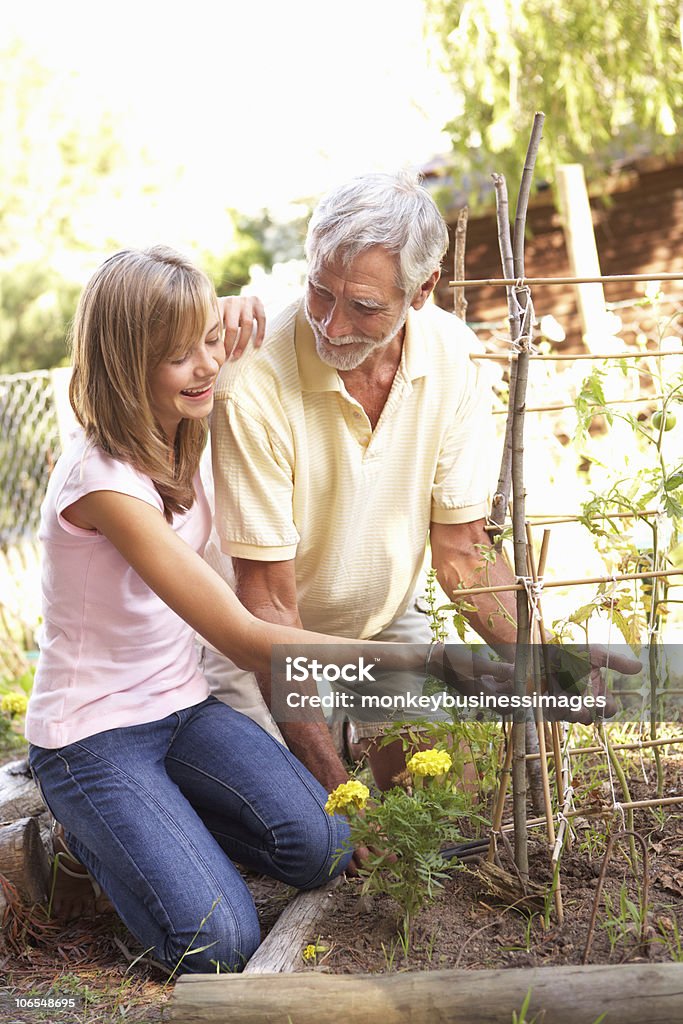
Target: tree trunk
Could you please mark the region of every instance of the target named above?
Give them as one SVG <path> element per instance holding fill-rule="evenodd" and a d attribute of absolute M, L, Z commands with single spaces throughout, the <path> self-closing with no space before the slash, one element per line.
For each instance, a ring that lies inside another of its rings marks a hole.
<path fill-rule="evenodd" d="M 31 903 L 43 901 L 47 895 L 50 871 L 48 857 L 40 837 L 40 832 L 36 818 L 24 818 L 0 827 L 0 874 L 15 886 L 19 893 Z"/>
<path fill-rule="evenodd" d="M 14 821 L 20 818 L 37 816 L 44 812 L 46 808 L 30 773 L 26 758 L 8 763 L 0 768 L 0 823 Z"/>

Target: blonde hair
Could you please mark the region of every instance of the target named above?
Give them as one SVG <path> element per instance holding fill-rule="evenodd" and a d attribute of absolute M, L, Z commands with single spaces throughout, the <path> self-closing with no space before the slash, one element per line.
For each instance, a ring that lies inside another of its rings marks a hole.
<path fill-rule="evenodd" d="M 199 420 L 181 420 L 176 436 L 174 453 L 169 453 L 169 443 L 150 405 L 150 375 L 164 359 L 183 356 L 202 337 L 211 308 L 218 310 L 215 292 L 207 276 L 173 249 L 157 245 L 144 251 L 126 250 L 113 255 L 96 271 L 81 295 L 72 330 L 73 372 L 70 387 L 70 400 L 76 416 L 88 439 L 114 458 L 125 461 L 152 479 L 163 501 L 165 518 L 169 521 L 173 514 L 189 509 L 194 501 L 193 481 L 206 440 L 207 424 Z"/>

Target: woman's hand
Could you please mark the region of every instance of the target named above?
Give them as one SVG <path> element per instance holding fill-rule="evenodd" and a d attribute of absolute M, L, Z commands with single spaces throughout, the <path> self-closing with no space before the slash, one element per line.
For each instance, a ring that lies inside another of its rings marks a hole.
<path fill-rule="evenodd" d="M 225 330 L 225 349 L 227 358 L 237 359 L 241 356 L 253 335 L 253 344 L 256 349 L 261 346 L 265 334 L 266 320 L 264 306 L 260 299 L 255 296 L 229 296 L 218 299 L 219 306 Z"/>

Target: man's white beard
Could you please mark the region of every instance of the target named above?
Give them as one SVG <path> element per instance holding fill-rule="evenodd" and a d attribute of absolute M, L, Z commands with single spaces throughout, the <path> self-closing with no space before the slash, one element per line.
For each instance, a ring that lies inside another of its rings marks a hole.
<path fill-rule="evenodd" d="M 389 345 L 404 325 L 410 304 L 409 300 L 405 305 L 393 328 L 380 339 L 370 339 L 362 335 L 345 336 L 332 340 L 326 336 L 322 327 L 311 315 L 306 300 L 305 305 L 305 313 L 314 335 L 317 354 L 323 362 L 339 371 L 348 371 L 357 368 L 372 354 Z"/>

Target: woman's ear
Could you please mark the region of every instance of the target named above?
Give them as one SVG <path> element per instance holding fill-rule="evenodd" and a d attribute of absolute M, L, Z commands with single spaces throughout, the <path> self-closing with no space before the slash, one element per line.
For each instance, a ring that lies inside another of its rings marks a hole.
<path fill-rule="evenodd" d="M 440 270 L 436 270 L 419 288 L 415 294 L 411 303 L 411 307 L 417 310 L 421 309 L 433 291 L 440 276 Z"/>

